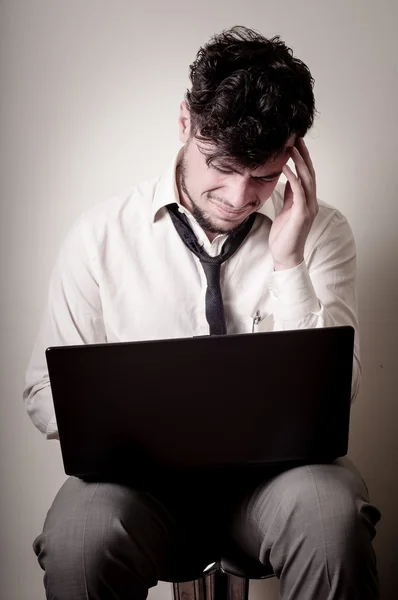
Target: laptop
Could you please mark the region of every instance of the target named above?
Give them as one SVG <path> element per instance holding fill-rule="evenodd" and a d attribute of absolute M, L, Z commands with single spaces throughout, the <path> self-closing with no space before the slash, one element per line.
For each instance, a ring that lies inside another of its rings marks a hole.
<path fill-rule="evenodd" d="M 65 472 L 83 478 L 99 478 L 138 477 L 159 472 L 219 468 L 246 468 L 330 461 L 347 453 L 349 428 L 354 337 L 354 329 L 349 326 L 219 336 L 53 347 L 45 350 Z"/>

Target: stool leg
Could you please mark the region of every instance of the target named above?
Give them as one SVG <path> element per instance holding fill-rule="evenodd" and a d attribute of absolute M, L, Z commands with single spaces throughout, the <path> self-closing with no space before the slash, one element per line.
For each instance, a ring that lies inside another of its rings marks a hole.
<path fill-rule="evenodd" d="M 214 586 L 211 574 L 207 576 L 193 581 L 177 583 L 173 583 L 173 600 L 214 600 Z"/>
<path fill-rule="evenodd" d="M 229 575 L 220 570 L 216 570 L 212 575 L 214 579 L 213 589 L 214 591 L 214 600 L 229 600 Z"/>
<path fill-rule="evenodd" d="M 228 574 L 220 570 L 216 570 L 203 578 L 193 581 L 178 583 L 173 583 L 173 596 L 174 600 L 248 600 L 249 588 L 249 580 L 247 579 Z"/>
<path fill-rule="evenodd" d="M 227 600 L 248 600 L 249 590 L 249 579 L 238 577 L 234 575 L 227 575 L 228 581 Z"/>

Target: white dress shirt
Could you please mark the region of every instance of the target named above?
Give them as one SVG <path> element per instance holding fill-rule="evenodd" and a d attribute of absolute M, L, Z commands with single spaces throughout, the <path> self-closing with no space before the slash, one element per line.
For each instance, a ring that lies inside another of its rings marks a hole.
<path fill-rule="evenodd" d="M 47 305 L 26 374 L 24 398 L 26 408 L 34 424 L 49 438 L 58 437 L 45 354 L 46 347 L 54 346 L 186 337 L 209 334 L 209 328 L 205 315 L 206 278 L 199 260 L 182 242 L 165 207 L 172 202 L 179 202 L 175 177 L 177 157 L 171 166 L 161 177 L 135 186 L 128 194 L 101 202 L 85 212 L 70 231 L 62 247 L 51 276 Z M 356 331 L 352 395 L 356 395 L 359 387 L 360 371 L 355 279 L 356 273 L 356 248 L 351 230 L 344 216 L 336 209 L 322 202 L 306 243 L 303 263 L 292 269 L 274 272 L 268 241 L 272 221 L 282 208 L 284 184 L 278 184 L 272 196 L 259 211 L 263 216 L 257 218 L 249 235 L 238 251 L 221 266 L 221 285 L 228 334 L 345 325 L 352 325 Z M 211 242 L 190 213 L 180 206 L 187 216 L 199 241 L 211 256 L 220 252 L 227 235 L 219 235 Z M 266 365 L 259 356 L 256 372 L 266 386 Z"/>

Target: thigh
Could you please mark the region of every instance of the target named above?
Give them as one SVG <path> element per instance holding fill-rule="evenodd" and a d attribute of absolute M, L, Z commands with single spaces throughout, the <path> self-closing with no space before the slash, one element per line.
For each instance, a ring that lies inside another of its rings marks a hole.
<path fill-rule="evenodd" d="M 354 514 L 359 516 L 367 529 L 371 540 L 375 534 L 375 525 L 381 517 L 377 508 L 371 504 L 366 484 L 356 468 L 348 458 L 344 457 L 329 464 L 317 464 L 297 467 L 275 473 L 271 477 L 255 483 L 233 505 L 228 524 L 229 535 L 237 542 L 242 549 L 255 558 L 268 556 L 273 543 L 289 528 L 292 536 L 292 529 L 305 531 L 311 536 L 311 531 L 315 532 L 318 526 L 323 527 L 330 521 L 351 518 Z"/>
<path fill-rule="evenodd" d="M 66 561 L 72 571 L 84 563 L 86 571 L 94 571 L 101 566 L 104 552 L 115 551 L 122 561 L 141 560 L 134 549 L 138 547 L 143 555 L 150 556 L 153 567 L 151 578 L 173 581 L 182 578 L 192 578 L 211 562 L 211 527 L 206 531 L 207 518 L 192 493 L 184 497 L 184 489 L 174 489 L 172 494 L 166 491 L 139 489 L 127 484 L 104 482 L 88 482 L 71 476 L 60 489 L 47 515 L 42 534 L 34 541 L 34 549 L 44 570 L 49 559 L 62 563 L 64 570 Z"/>

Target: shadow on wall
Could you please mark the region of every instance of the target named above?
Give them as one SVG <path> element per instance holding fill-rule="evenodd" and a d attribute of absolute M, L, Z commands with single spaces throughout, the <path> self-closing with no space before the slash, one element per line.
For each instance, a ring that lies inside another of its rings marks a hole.
<path fill-rule="evenodd" d="M 396 267 L 393 263 L 396 256 L 396 241 L 391 239 L 391 245 L 384 239 L 382 252 L 377 256 L 362 257 L 358 269 L 358 284 L 360 311 L 361 351 L 363 370 L 361 392 L 352 409 L 350 456 L 358 467 L 366 481 L 370 492 L 372 501 L 382 513 L 382 518 L 377 527 L 377 534 L 374 542 L 379 568 L 381 584 L 381 600 L 396 600 L 398 592 L 398 521 L 397 517 L 398 497 L 398 437 L 396 427 L 398 419 L 398 363 L 398 276 Z"/>

